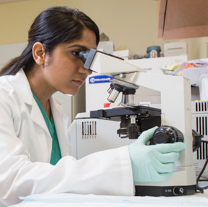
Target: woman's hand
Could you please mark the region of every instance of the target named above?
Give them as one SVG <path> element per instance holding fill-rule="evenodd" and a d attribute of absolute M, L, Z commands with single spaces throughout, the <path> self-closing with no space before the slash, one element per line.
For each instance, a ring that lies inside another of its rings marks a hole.
<path fill-rule="evenodd" d="M 155 127 L 143 132 L 135 142 L 129 145 L 129 150 L 132 166 L 133 176 L 134 182 L 141 182 L 139 183 L 147 182 L 161 182 L 167 180 L 172 174 L 174 170 L 175 166 L 175 162 L 179 157 L 179 151 L 184 150 L 186 146 L 183 142 L 178 142 L 171 144 L 169 144 L 145 145 L 152 137 L 157 127 Z"/>

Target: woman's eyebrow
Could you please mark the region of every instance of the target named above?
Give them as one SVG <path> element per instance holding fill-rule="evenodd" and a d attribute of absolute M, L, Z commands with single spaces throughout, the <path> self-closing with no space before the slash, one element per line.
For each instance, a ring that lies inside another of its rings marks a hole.
<path fill-rule="evenodd" d="M 69 46 L 68 48 L 78 47 L 82 50 L 84 51 L 89 50 L 88 48 L 82 45 L 77 44 L 75 45 Z"/>

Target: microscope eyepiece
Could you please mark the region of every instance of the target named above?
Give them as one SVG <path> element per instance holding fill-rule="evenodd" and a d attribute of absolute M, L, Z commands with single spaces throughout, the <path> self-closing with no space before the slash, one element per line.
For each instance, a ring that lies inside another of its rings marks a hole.
<path fill-rule="evenodd" d="M 97 51 L 94 49 L 89 49 L 91 50 L 81 51 L 79 53 L 79 57 L 82 61 L 84 64 L 84 68 L 91 70 L 91 65 L 94 59 L 95 55 Z"/>
<path fill-rule="evenodd" d="M 86 60 L 90 51 L 88 50 L 86 51 L 80 51 L 79 53 L 79 57 L 82 61 L 84 64 Z"/>

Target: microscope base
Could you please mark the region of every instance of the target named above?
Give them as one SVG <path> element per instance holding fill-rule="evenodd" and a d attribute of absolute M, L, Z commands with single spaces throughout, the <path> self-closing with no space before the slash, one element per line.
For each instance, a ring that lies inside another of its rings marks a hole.
<path fill-rule="evenodd" d="M 136 196 L 173 196 L 190 195 L 195 194 L 196 190 L 196 185 L 191 185 L 187 186 L 136 186 Z"/>

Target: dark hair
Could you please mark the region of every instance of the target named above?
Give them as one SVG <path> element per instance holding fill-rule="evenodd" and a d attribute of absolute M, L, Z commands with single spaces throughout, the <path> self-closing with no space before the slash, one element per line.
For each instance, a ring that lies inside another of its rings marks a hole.
<path fill-rule="evenodd" d="M 96 43 L 99 44 L 99 30 L 95 22 L 91 20 L 88 16 L 79 10 L 66 7 L 56 6 L 58 7 L 52 7 L 42 12 L 37 16 L 32 25 L 28 33 L 28 44 L 20 56 L 13 59 L 6 65 L 1 69 L 0 76 L 7 75 L 15 75 L 22 67 L 25 72 L 27 72 L 32 69 L 32 67 L 35 63 L 32 53 L 32 48 L 35 42 L 40 42 L 44 45 L 45 51 L 50 54 L 57 45 L 61 43 L 67 42 L 71 42 L 71 41 L 80 39 L 82 37 L 82 33 L 85 28 L 87 28 L 94 32 L 96 36 Z"/>

